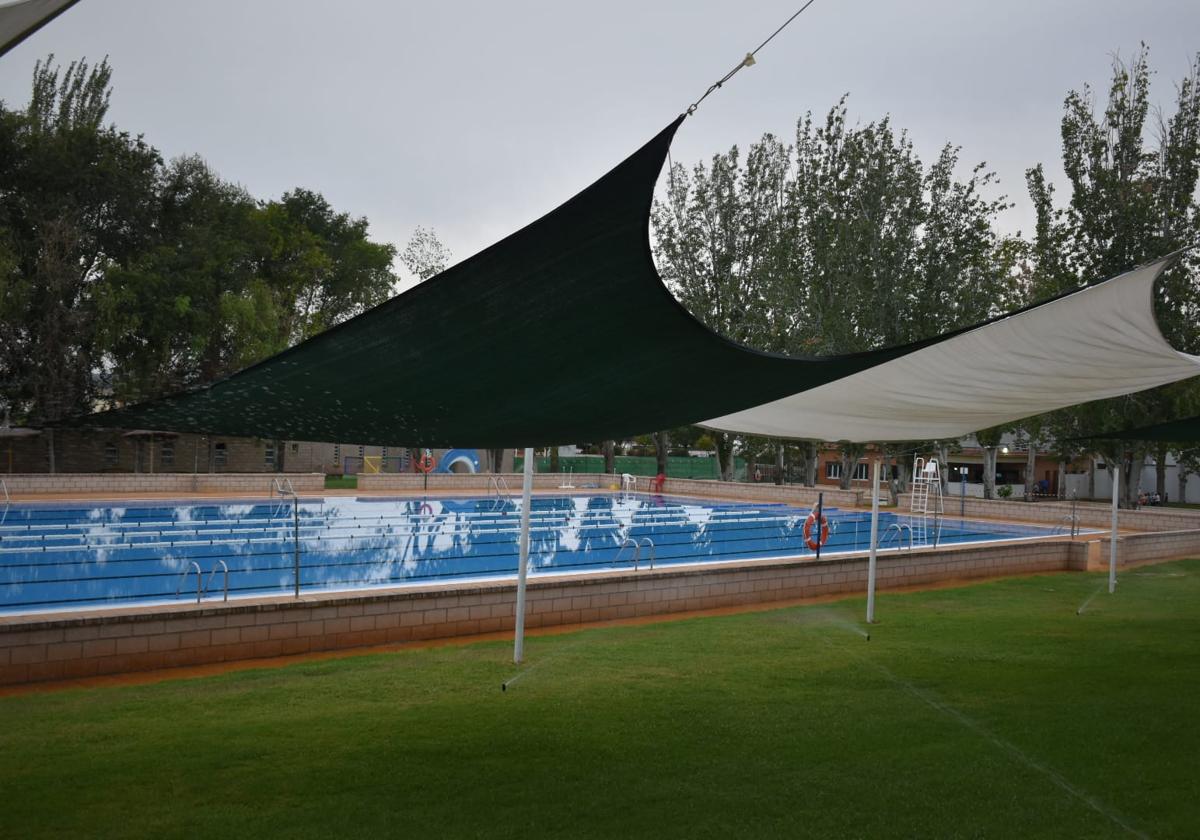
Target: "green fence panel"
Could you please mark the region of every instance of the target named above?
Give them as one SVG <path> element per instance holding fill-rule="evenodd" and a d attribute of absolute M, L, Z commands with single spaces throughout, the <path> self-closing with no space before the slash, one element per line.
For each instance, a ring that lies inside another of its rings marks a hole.
<path fill-rule="evenodd" d="M 716 458 L 672 456 L 667 459 L 667 477 L 690 479 L 718 479 L 718 462 Z M 614 460 L 615 472 L 619 474 L 626 473 L 638 476 L 653 476 L 657 474 L 657 460 L 652 456 L 616 456 Z M 559 471 L 565 473 L 569 470 L 576 473 L 603 473 L 603 456 L 579 456 L 559 456 Z M 535 459 L 535 470 L 540 473 L 549 473 L 550 458 L 545 456 Z M 523 471 L 523 457 L 517 457 L 514 461 L 514 471 Z M 745 474 L 745 461 L 739 458 L 735 460 L 735 468 Z"/>

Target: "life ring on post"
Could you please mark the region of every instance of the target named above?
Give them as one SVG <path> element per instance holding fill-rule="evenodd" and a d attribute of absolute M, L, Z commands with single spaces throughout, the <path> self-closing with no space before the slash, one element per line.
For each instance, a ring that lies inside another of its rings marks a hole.
<path fill-rule="evenodd" d="M 414 467 L 417 471 L 428 475 L 436 467 L 437 461 L 431 453 L 427 451 L 414 461 Z"/>
<path fill-rule="evenodd" d="M 818 521 L 815 512 L 810 512 L 804 523 L 802 532 L 806 544 L 810 549 L 815 550 L 824 545 L 828 540 L 830 532 L 829 525 L 826 516 L 822 513 L 819 519 L 820 523 L 819 536 L 819 540 L 814 538 L 812 533 L 814 524 Z"/>

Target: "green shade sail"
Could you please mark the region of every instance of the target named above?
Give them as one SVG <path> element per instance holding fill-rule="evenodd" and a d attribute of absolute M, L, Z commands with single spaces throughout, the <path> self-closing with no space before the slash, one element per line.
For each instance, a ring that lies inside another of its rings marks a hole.
<path fill-rule="evenodd" d="M 836 379 L 905 352 L 904 348 L 813 361 L 758 353 L 716 336 L 683 309 L 664 286 L 653 264 L 647 232 L 654 187 L 682 115 L 608 174 L 552 212 L 473 257 L 369 311 L 207 388 L 76 420 L 89 425 L 306 440 L 348 440 L 400 446 L 535 446 L 622 437 L 718 416 Z"/>
<path fill-rule="evenodd" d="M 349 321 L 206 388 L 78 419 L 73 424 L 300 440 L 359 441 L 392 446 L 482 447 L 537 446 L 609 439 L 695 423 L 729 431 L 780 437 L 872 441 L 950 437 L 1068 405 L 1131 392 L 1200 374 L 1200 359 L 1177 352 L 1164 341 L 1153 316 L 1153 283 L 1177 255 L 1000 318 L 908 345 L 863 353 L 810 359 L 768 354 L 742 347 L 708 330 L 673 298 L 656 271 L 649 244 L 649 220 L 654 187 L 683 114 L 625 161 L 548 215 L 424 283 Z"/>

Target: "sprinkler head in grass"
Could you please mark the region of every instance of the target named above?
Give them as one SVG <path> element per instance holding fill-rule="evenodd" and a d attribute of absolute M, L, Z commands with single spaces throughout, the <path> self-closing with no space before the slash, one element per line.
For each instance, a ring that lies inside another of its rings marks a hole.
<path fill-rule="evenodd" d="M 871 640 L 871 636 L 869 632 L 867 632 L 865 637 L 868 642 Z"/>
<path fill-rule="evenodd" d="M 507 683 L 503 683 L 502 682 L 501 687 L 502 692 L 506 692 Z"/>

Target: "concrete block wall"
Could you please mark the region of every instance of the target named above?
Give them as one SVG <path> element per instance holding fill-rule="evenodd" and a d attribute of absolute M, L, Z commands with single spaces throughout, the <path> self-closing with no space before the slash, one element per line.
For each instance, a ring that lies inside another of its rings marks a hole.
<path fill-rule="evenodd" d="M 820 493 L 824 493 L 824 503 L 831 507 L 854 507 L 862 502 L 863 491 L 804 487 L 795 485 L 753 484 L 702 480 L 667 478 L 664 488 L 666 494 L 747 501 L 786 503 L 806 507 L 815 504 Z M 571 483 L 576 490 L 607 489 L 620 484 L 620 476 L 602 473 L 539 473 L 534 475 L 534 489 L 538 491 L 556 490 L 564 483 Z M 364 492 L 419 491 L 426 487 L 424 476 L 417 474 L 359 474 L 358 489 Z M 430 491 L 451 492 L 485 492 L 490 488 L 488 474 L 430 474 L 427 487 Z M 500 475 L 511 494 L 520 494 L 523 477 L 519 472 Z M 649 492 L 651 478 L 638 475 L 636 485 L 638 492 Z"/>
<path fill-rule="evenodd" d="M 781 502 L 806 507 L 816 504 L 819 494 L 823 493 L 824 504 L 831 507 L 853 507 L 862 503 L 864 493 L 860 490 L 843 490 L 831 488 L 757 483 L 743 483 L 702 480 L 667 478 L 664 491 L 669 494 L 690 495 L 746 501 Z"/>
<path fill-rule="evenodd" d="M 1042 501 L 1031 503 L 1008 500 L 989 500 L 966 498 L 965 503 L 965 514 L 970 517 L 996 518 L 1054 525 L 1061 523 L 1072 511 L 1072 503 Z M 1164 531 L 1200 529 L 1200 510 L 1162 507 L 1148 507 L 1137 510 L 1121 510 L 1118 514 L 1118 526 L 1123 529 L 1146 531 Z M 1074 508 L 1081 526 L 1089 528 L 1109 528 L 1111 524 L 1111 505 L 1079 502 Z M 957 514 L 960 509 L 959 497 L 944 499 L 947 515 Z M 900 497 L 900 511 L 909 510 L 911 496 L 903 493 Z"/>
<path fill-rule="evenodd" d="M 431 473 L 426 484 L 426 476 L 417 473 L 378 474 L 358 474 L 358 490 L 365 492 L 386 492 L 390 491 L 413 492 L 422 491 L 427 485 L 429 492 L 485 493 L 492 489 L 490 480 L 494 477 L 502 480 L 502 487 L 506 487 L 509 495 L 520 495 L 524 476 L 520 473 L 507 473 L 496 475 L 484 473 Z M 613 484 L 620 485 L 620 477 L 601 473 L 540 473 L 534 475 L 534 490 L 542 491 L 558 489 L 565 483 L 573 485 L 575 489 L 609 489 Z M 642 477 L 639 481 L 639 489 L 646 491 L 649 487 L 649 480 Z"/>
<path fill-rule="evenodd" d="M 513 627 L 515 584 L 506 581 L 455 588 L 447 585 L 306 596 L 151 608 L 147 607 L 73 614 L 0 618 L 0 685 L 294 654 L 312 651 L 470 635 L 506 630 Z M 533 578 L 528 588 L 528 627 L 557 626 L 865 591 L 867 568 L 866 556 L 809 560 L 769 560 L 716 565 Z M 944 581 L 1063 570 L 1077 563 L 1085 544 L 1061 540 L 885 553 L 879 559 L 878 584 L 880 589 Z M 1162 549 L 1147 543 L 1145 551 Z"/>
<path fill-rule="evenodd" d="M 154 493 L 186 493 L 225 492 L 241 494 L 252 493 L 268 494 L 274 479 L 288 479 L 298 493 L 319 493 L 324 491 L 324 475 L 315 473 L 282 475 L 277 473 L 174 473 L 152 474 L 116 473 L 76 473 L 36 474 L 8 474 L 1 476 L 11 495 L 16 499 L 34 497 L 39 494 Z"/>

